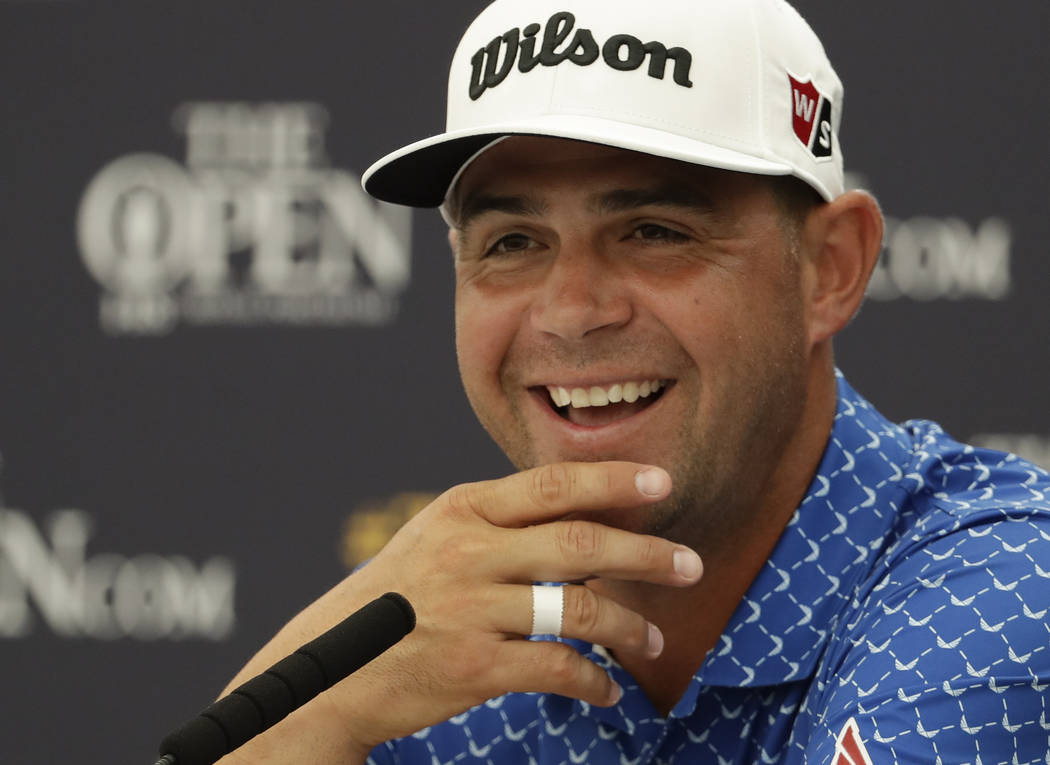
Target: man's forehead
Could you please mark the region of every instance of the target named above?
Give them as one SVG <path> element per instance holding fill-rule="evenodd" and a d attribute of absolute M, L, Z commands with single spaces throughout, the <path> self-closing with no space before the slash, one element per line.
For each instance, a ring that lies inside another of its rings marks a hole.
<path fill-rule="evenodd" d="M 542 185 L 554 181 L 582 181 L 578 193 L 586 196 L 588 206 L 602 212 L 653 203 L 675 204 L 699 208 L 711 207 L 718 189 L 742 174 L 594 143 L 539 136 L 514 136 L 494 145 L 478 156 L 463 173 L 450 196 L 450 203 L 461 223 L 481 210 L 498 209 L 513 213 L 539 214 L 543 207 Z"/>

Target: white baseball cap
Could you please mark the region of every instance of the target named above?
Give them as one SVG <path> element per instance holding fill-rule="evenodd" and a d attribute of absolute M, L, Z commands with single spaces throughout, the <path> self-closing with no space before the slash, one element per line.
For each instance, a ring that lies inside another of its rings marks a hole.
<path fill-rule="evenodd" d="M 382 200 L 417 207 L 440 207 L 463 170 L 484 150 L 511 135 L 539 135 L 581 140 L 723 169 L 766 175 L 794 175 L 812 186 L 827 201 L 843 193 L 843 162 L 838 136 L 844 90 L 813 30 L 784 0 L 495 0 L 468 27 L 454 55 L 449 78 L 446 132 L 411 144 L 387 155 L 367 169 L 362 181 L 367 192 Z"/>

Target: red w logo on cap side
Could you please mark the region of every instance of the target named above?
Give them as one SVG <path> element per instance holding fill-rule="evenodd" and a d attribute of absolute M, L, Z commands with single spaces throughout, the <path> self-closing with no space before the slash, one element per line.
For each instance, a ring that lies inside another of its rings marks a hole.
<path fill-rule="evenodd" d="M 792 123 L 795 134 L 805 147 L 810 147 L 816 122 L 821 95 L 811 81 L 801 82 L 789 75 L 792 100 Z"/>
<path fill-rule="evenodd" d="M 843 727 L 838 736 L 836 743 L 835 756 L 831 765 L 874 765 L 860 737 L 858 726 L 854 718 L 850 718 Z"/>
<path fill-rule="evenodd" d="M 811 80 L 802 82 L 788 74 L 791 93 L 792 125 L 794 132 L 799 141 L 806 147 L 817 161 L 826 161 L 832 157 L 834 143 L 832 109 L 832 104 L 828 97 L 818 91 Z"/>

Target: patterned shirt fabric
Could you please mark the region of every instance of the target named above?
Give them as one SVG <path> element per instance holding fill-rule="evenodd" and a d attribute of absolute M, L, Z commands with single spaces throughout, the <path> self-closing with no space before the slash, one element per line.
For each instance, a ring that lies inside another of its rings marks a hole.
<path fill-rule="evenodd" d="M 631 676 L 597 645 L 565 640 L 612 674 L 625 691 L 616 707 L 601 708 L 557 695 L 511 694 L 489 701 L 443 723 L 376 748 L 368 762 L 377 763 L 685 763 L 799 763 L 845 765 L 880 763 L 1050 763 L 1050 474 L 1015 456 L 959 444 L 929 421 L 889 422 L 839 376 L 837 416 L 817 474 L 771 555 L 679 702 L 666 718 L 658 714 Z"/>

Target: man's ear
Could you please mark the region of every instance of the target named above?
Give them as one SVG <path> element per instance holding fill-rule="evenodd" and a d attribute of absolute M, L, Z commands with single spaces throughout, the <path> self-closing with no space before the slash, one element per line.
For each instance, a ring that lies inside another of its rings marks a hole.
<path fill-rule="evenodd" d="M 867 192 L 851 191 L 814 210 L 806 221 L 803 232 L 804 262 L 803 267 L 809 271 L 808 278 L 807 312 L 810 343 L 816 344 L 831 337 L 845 326 L 858 310 L 882 248 L 883 218 L 876 200 Z"/>
<path fill-rule="evenodd" d="M 448 242 L 454 258 L 456 256 L 459 239 L 459 231 L 454 227 L 450 226 L 448 233 Z"/>

